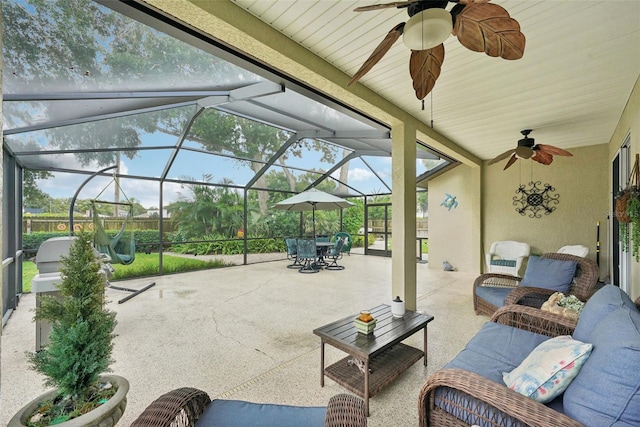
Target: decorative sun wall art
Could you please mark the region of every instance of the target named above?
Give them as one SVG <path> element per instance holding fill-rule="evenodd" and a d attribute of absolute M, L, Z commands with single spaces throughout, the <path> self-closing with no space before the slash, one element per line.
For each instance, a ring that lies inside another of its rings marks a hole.
<path fill-rule="evenodd" d="M 516 206 L 516 211 L 523 216 L 527 215 L 531 218 L 541 218 L 542 213 L 548 215 L 554 211 L 559 203 L 559 194 L 554 194 L 555 188 L 549 184 L 542 184 L 541 181 L 532 181 L 525 185 L 521 184 L 516 191 L 516 196 L 513 197 L 513 205 Z"/>

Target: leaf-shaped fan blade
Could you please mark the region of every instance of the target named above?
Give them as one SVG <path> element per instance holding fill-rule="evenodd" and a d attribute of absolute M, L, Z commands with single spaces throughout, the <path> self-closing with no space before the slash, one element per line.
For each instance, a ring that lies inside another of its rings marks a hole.
<path fill-rule="evenodd" d="M 542 164 L 547 165 L 551 164 L 553 160 L 553 155 L 549 153 L 540 150 L 536 150 L 534 155 L 531 158 L 531 160 L 538 162 Z"/>
<path fill-rule="evenodd" d="M 491 57 L 500 57 L 511 60 L 519 59 L 523 56 L 526 42 L 525 37 L 521 32 L 519 23 L 510 17 L 507 11 L 500 6 L 490 3 L 472 3 L 465 6 L 455 17 L 455 24 L 452 32 L 458 39 L 462 45 L 473 51 L 484 52 Z"/>
<path fill-rule="evenodd" d="M 543 152 L 553 155 L 564 156 L 573 156 L 570 152 L 554 146 L 543 144 L 537 144 L 535 148 L 536 149 Z"/>
<path fill-rule="evenodd" d="M 490 165 L 498 162 L 514 154 L 515 153 L 515 149 L 511 149 L 499 155 L 493 159 L 488 162 L 488 165 Z"/>
<path fill-rule="evenodd" d="M 351 79 L 347 86 L 351 85 L 357 81 L 369 71 L 384 56 L 397 40 L 402 35 L 405 23 L 401 23 L 396 26 L 388 33 L 380 44 L 376 48 L 369 57 Z"/>
<path fill-rule="evenodd" d="M 365 6 L 355 8 L 354 11 L 357 12 L 369 11 L 389 8 L 398 7 L 398 8 L 408 6 L 411 4 L 416 2 L 418 0 L 414 0 L 410 1 L 401 1 L 382 4 L 376 4 Z"/>
<path fill-rule="evenodd" d="M 518 158 L 517 157 L 514 153 L 506 164 L 503 170 L 505 170 L 511 166 L 511 165 L 515 163 Z"/>
<path fill-rule="evenodd" d="M 529 159 L 534 153 L 534 152 L 530 147 L 518 146 L 515 150 L 515 154 L 519 157 L 525 159 Z"/>
<path fill-rule="evenodd" d="M 413 85 L 416 95 L 419 100 L 424 98 L 433 88 L 440 74 L 445 55 L 444 46 L 445 45 L 441 44 L 431 49 L 416 51 L 412 50 L 410 61 L 410 74 L 413 80 Z"/>

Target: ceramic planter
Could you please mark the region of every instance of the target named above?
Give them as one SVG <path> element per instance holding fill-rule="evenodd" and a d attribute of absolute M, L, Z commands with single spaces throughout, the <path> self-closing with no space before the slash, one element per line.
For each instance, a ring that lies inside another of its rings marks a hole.
<path fill-rule="evenodd" d="M 126 395 L 129 389 L 129 383 L 125 378 L 115 375 L 102 375 L 100 380 L 107 380 L 117 385 L 118 389 L 115 395 L 106 403 L 86 414 L 63 423 L 55 425 L 57 427 L 114 427 L 123 414 L 126 407 Z M 8 423 L 8 427 L 20 427 L 25 426 L 29 416 L 36 409 L 40 402 L 56 395 L 56 389 L 45 393 L 32 401 L 22 408 Z"/>

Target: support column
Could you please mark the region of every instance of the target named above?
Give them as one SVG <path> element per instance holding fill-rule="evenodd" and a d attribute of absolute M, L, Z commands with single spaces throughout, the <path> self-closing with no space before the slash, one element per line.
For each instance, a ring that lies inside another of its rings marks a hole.
<path fill-rule="evenodd" d="M 397 123 L 392 126 L 392 294 L 391 299 L 400 296 L 403 300 L 407 309 L 412 310 L 416 309 L 417 282 L 416 241 L 416 128 L 406 123 Z"/>

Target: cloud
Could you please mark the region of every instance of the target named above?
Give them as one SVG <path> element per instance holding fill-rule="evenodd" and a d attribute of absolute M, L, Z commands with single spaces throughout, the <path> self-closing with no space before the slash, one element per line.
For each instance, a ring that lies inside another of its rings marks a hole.
<path fill-rule="evenodd" d="M 44 192 L 54 198 L 71 198 L 90 175 L 53 172 L 51 178 L 37 181 L 38 187 Z M 158 181 L 121 178 L 119 185 L 126 198 L 134 199 L 146 208 L 159 207 L 159 192 L 160 186 Z M 111 177 L 97 176 L 87 182 L 78 195 L 78 199 L 94 199 L 98 198 L 108 201 L 113 201 L 115 197 L 116 186 Z M 163 186 L 163 202 L 165 206 L 178 199 L 178 194 L 181 190 L 180 184 L 167 182 Z M 125 172 L 126 168 L 122 167 L 120 171 Z M 121 200 L 124 198 L 121 193 Z"/>
<path fill-rule="evenodd" d="M 361 168 L 353 168 L 355 169 L 350 169 L 348 174 L 349 182 L 358 181 L 364 181 L 371 178 L 375 176 L 371 171 Z"/>

